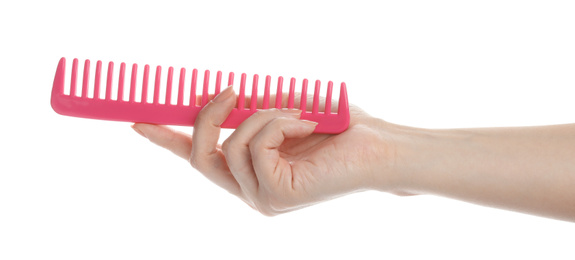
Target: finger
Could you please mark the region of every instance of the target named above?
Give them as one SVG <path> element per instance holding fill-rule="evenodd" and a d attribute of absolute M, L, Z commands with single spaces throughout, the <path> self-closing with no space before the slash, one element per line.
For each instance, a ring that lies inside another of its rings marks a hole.
<path fill-rule="evenodd" d="M 168 127 L 164 126 L 140 123 L 136 123 L 132 127 L 137 133 L 148 139 L 153 143 L 173 152 L 175 154 L 184 159 L 189 160 L 190 154 L 193 146 L 192 143 L 192 136 L 182 132 L 176 131 Z M 220 171 L 213 171 L 209 174 L 203 173 L 206 177 L 219 186 L 227 190 L 231 193 L 237 195 L 239 194 L 239 186 L 231 174 L 228 170 L 222 170 Z M 224 161 L 223 157 L 220 152 L 220 160 Z"/>
<path fill-rule="evenodd" d="M 224 120 L 228 117 L 235 104 L 235 95 L 231 86 L 219 94 L 217 97 L 212 100 L 201 110 L 196 119 L 192 139 L 193 144 L 189 158 L 190 164 L 213 182 L 227 190 L 233 194 L 241 197 L 241 190 L 239 185 L 229 170 L 224 156 L 218 147 L 218 142 L 220 131 L 220 126 Z"/>
<path fill-rule="evenodd" d="M 255 173 L 253 169 L 251 155 L 249 149 L 249 142 L 267 123 L 276 118 L 281 117 L 286 117 L 299 118 L 301 110 L 285 110 L 271 109 L 257 112 L 242 123 L 222 145 L 222 149 L 231 172 L 242 188 L 245 193 L 253 199 L 256 195 L 258 186 L 258 182 Z"/>
<path fill-rule="evenodd" d="M 137 123 L 131 126 L 136 132 L 150 140 L 153 143 L 162 147 L 187 160 L 191 152 L 192 146 L 192 137 L 184 133 L 177 131 L 165 126 L 141 123 Z"/>
<path fill-rule="evenodd" d="M 249 145 L 252 160 L 253 168 L 260 184 L 269 189 L 278 188 L 292 188 L 292 174 L 290 162 L 280 157 L 280 154 L 278 149 L 287 138 L 302 138 L 311 135 L 318 123 L 305 120 L 299 120 L 291 118 L 277 118 L 265 126 L 251 141 Z"/>
<path fill-rule="evenodd" d="M 194 144 L 192 147 L 191 154 L 189 158 L 191 164 L 197 169 L 202 172 L 210 170 L 215 166 L 219 166 L 224 164 L 219 156 L 217 156 L 218 150 L 217 146 L 221 129 L 220 126 L 230 113 L 235 105 L 235 95 L 232 88 L 230 87 L 221 92 L 216 98 L 211 101 L 201 110 L 196 119 L 192 139 Z"/>

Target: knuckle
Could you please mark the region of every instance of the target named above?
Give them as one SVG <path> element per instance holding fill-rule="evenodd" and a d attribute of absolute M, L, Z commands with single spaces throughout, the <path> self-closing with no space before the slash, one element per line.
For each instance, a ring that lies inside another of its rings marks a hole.
<path fill-rule="evenodd" d="M 196 119 L 196 127 L 201 126 L 205 126 L 203 125 L 210 126 L 218 127 L 222 123 L 217 121 L 219 120 L 214 119 L 219 117 L 219 110 L 217 106 L 218 105 L 214 105 L 213 101 L 209 101 L 200 111 Z"/>
<path fill-rule="evenodd" d="M 189 164 L 194 168 L 200 172 L 205 173 L 218 166 L 216 165 L 218 164 L 214 164 L 209 155 L 201 154 L 197 154 L 201 152 L 192 151 L 188 160 Z"/>
<path fill-rule="evenodd" d="M 200 171 L 201 171 L 202 167 L 202 160 L 199 160 L 198 157 L 194 151 L 192 151 L 192 152 L 189 159 L 189 164 L 194 168 Z"/>
<path fill-rule="evenodd" d="M 214 102 L 209 102 L 207 105 L 202 108 L 198 114 L 196 122 L 201 124 L 206 119 L 210 117 L 206 115 L 210 113 L 211 104 Z"/>
<path fill-rule="evenodd" d="M 263 147 L 262 141 L 257 138 L 250 140 L 250 141 L 248 145 L 250 151 L 253 151 L 258 150 Z"/>
<path fill-rule="evenodd" d="M 274 129 L 281 128 L 283 125 L 291 123 L 295 119 L 284 117 L 279 117 L 272 119 L 269 123 L 269 127 L 273 128 Z"/>
<path fill-rule="evenodd" d="M 221 148 L 221 149 L 225 156 L 226 154 L 227 156 L 229 149 L 230 151 L 231 141 L 230 139 L 227 139 L 222 143 Z"/>

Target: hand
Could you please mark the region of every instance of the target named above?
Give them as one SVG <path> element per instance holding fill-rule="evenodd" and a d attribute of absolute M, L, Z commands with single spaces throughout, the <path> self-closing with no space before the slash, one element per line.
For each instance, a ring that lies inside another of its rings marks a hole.
<path fill-rule="evenodd" d="M 265 215 L 271 216 L 301 208 L 309 205 L 354 192 L 370 189 L 379 189 L 393 191 L 397 181 L 393 174 L 393 142 L 381 130 L 384 122 L 370 116 L 355 106 L 350 106 L 351 120 L 349 128 L 339 135 L 317 134 L 312 133 L 317 123 L 299 119 L 301 111 L 292 109 L 273 109 L 259 111 L 243 122 L 222 145 L 218 144 L 221 123 L 225 120 L 236 103 L 236 96 L 230 86 L 203 108 L 197 118 L 192 136 L 161 126 L 138 123 L 133 125 L 134 129 L 152 142 L 167 149 L 189 161 L 191 165 L 215 183 L 240 198 L 250 206 Z M 337 112 L 337 105 L 332 109 Z"/>

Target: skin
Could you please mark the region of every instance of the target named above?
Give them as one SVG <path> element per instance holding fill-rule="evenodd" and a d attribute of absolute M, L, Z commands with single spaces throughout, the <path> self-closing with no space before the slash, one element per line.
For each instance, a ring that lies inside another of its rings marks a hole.
<path fill-rule="evenodd" d="M 396 125 L 371 116 L 355 106 L 350 106 L 351 120 L 348 130 L 338 135 L 313 134 L 316 123 L 299 119 L 301 111 L 292 109 L 275 109 L 259 111 L 242 123 L 222 145 L 218 144 L 221 124 L 236 105 L 236 96 L 231 87 L 223 91 L 206 105 L 196 119 L 193 135 L 175 131 L 165 126 L 137 123 L 132 126 L 134 130 L 154 143 L 189 161 L 191 165 L 213 182 L 241 199 L 250 206 L 265 215 L 273 216 L 358 191 L 375 190 L 402 195 L 434 194 L 479 204 L 575 222 L 575 124 L 532 127 L 431 130 Z M 331 109 L 337 112 L 337 105 Z"/>

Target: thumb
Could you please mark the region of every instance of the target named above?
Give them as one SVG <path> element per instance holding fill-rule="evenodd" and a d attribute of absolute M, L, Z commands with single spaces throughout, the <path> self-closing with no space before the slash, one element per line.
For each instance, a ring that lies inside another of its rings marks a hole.
<path fill-rule="evenodd" d="M 190 135 L 177 131 L 165 126 L 142 123 L 135 123 L 132 127 L 137 133 L 146 138 L 153 143 L 166 149 L 169 150 L 183 159 L 188 160 L 190 156 L 192 147 L 192 139 Z"/>

